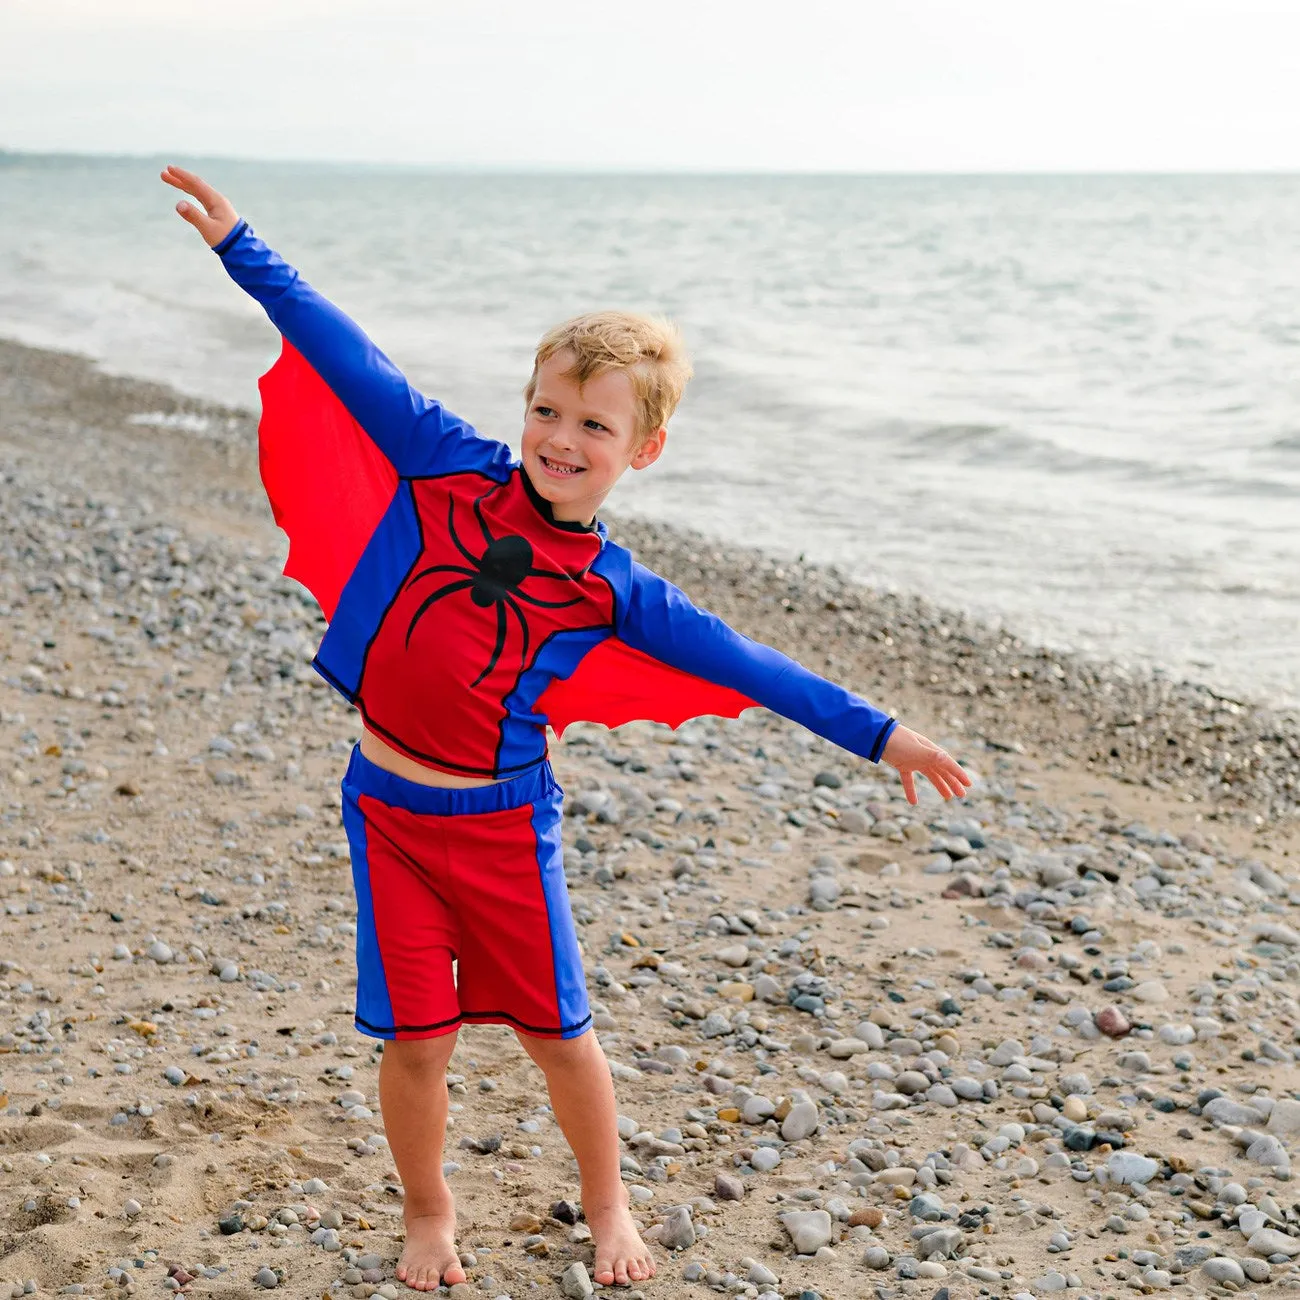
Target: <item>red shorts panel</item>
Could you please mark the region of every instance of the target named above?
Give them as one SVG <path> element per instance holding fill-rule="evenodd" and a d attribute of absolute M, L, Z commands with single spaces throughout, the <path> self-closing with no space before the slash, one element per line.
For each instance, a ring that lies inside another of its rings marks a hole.
<path fill-rule="evenodd" d="M 462 1022 L 503 1023 L 538 1036 L 575 1037 L 591 1023 L 583 970 L 563 874 L 561 832 L 562 792 L 545 763 L 510 781 L 463 790 L 428 787 L 394 776 L 366 760 L 356 750 L 343 783 L 343 816 L 349 839 L 358 905 L 356 1027 L 365 1034 L 388 1039 L 424 1038 L 451 1032 Z"/>

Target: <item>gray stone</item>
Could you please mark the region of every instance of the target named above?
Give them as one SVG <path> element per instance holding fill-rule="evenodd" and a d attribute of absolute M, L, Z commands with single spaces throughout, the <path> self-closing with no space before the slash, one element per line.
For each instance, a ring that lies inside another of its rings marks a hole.
<path fill-rule="evenodd" d="M 1292 1237 L 1276 1229 L 1263 1228 L 1253 1233 L 1247 1243 L 1249 1249 L 1264 1257 L 1280 1254 L 1290 1257 L 1300 1254 L 1300 1239 Z"/>
<path fill-rule="evenodd" d="M 715 1177 L 714 1195 L 720 1200 L 739 1201 L 744 1197 L 744 1183 L 739 1177 L 720 1171 Z"/>
<path fill-rule="evenodd" d="M 1254 1126 L 1262 1124 L 1265 1117 L 1252 1107 L 1236 1102 L 1227 1097 L 1216 1097 L 1205 1105 L 1202 1114 L 1216 1124 L 1226 1124 L 1238 1126 Z"/>
<path fill-rule="evenodd" d="M 1244 1285 L 1246 1280 L 1243 1268 L 1233 1259 L 1221 1256 L 1209 1259 L 1202 1266 L 1202 1271 L 1209 1280 L 1218 1283 L 1230 1282 L 1238 1286 Z"/>
<path fill-rule="evenodd" d="M 780 1152 L 770 1147 L 760 1147 L 751 1156 L 750 1163 L 755 1170 L 764 1173 L 772 1172 L 781 1162 L 781 1156 Z"/>
<path fill-rule="evenodd" d="M 829 1244 L 832 1238 L 832 1224 L 830 1216 L 825 1210 L 793 1211 L 781 1216 L 781 1221 L 793 1243 L 796 1253 L 803 1255 L 815 1254 L 818 1249 Z"/>
<path fill-rule="evenodd" d="M 725 1015 L 718 1012 L 710 1012 L 701 1023 L 698 1031 L 701 1037 L 708 1039 L 722 1036 L 731 1032 L 731 1026 Z"/>
<path fill-rule="evenodd" d="M 819 1112 L 814 1102 L 800 1102 L 792 1106 L 781 1125 L 782 1138 L 789 1142 L 797 1141 L 812 1136 L 817 1130 L 819 1123 Z"/>
<path fill-rule="evenodd" d="M 1069 1284 L 1066 1276 L 1058 1271 L 1052 1270 L 1033 1281 L 1031 1285 L 1035 1291 L 1040 1291 L 1044 1293 L 1053 1293 L 1065 1290 Z"/>
<path fill-rule="evenodd" d="M 862 1262 L 865 1267 L 875 1270 L 882 1270 L 889 1267 L 891 1258 L 888 1250 L 882 1246 L 875 1245 L 868 1248 L 863 1255 Z"/>
<path fill-rule="evenodd" d="M 266 1289 L 273 1289 L 279 1286 L 279 1280 L 275 1272 L 270 1267 L 264 1266 L 255 1273 L 254 1282 L 257 1286 Z"/>
<path fill-rule="evenodd" d="M 1247 1158 L 1260 1165 L 1277 1169 L 1290 1169 L 1289 1155 L 1279 1139 L 1272 1134 L 1264 1134 L 1251 1143 L 1246 1152 Z"/>
<path fill-rule="evenodd" d="M 964 1242 L 964 1234 L 960 1228 L 941 1228 L 920 1238 L 915 1244 L 915 1255 L 922 1260 L 937 1258 L 954 1257 Z"/>
<path fill-rule="evenodd" d="M 1123 1184 L 1145 1184 L 1158 1172 L 1159 1164 L 1154 1160 L 1131 1151 L 1121 1150 L 1113 1153 L 1109 1158 L 1106 1166 L 1113 1181 Z"/>
<path fill-rule="evenodd" d="M 760 1262 L 755 1261 L 747 1271 L 746 1280 L 753 1285 L 766 1286 L 775 1285 L 780 1281 L 774 1273 Z"/>
<path fill-rule="evenodd" d="M 1269 1132 L 1281 1138 L 1290 1138 L 1300 1136 L 1300 1101 L 1283 1098 L 1275 1102 L 1270 1115 L 1267 1127 Z"/>
<path fill-rule="evenodd" d="M 580 1262 L 574 1262 L 565 1271 L 561 1280 L 562 1293 L 571 1300 L 584 1300 L 594 1294 L 594 1288 L 584 1264 Z"/>
<path fill-rule="evenodd" d="M 673 1208 L 666 1216 L 659 1237 L 660 1243 L 669 1251 L 677 1251 L 689 1248 L 696 1242 L 696 1234 L 692 1223 L 690 1207 L 684 1205 Z"/>

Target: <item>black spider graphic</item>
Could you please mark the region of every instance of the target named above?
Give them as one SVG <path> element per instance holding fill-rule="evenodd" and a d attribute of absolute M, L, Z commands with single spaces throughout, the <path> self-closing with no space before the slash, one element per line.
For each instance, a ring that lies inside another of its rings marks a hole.
<path fill-rule="evenodd" d="M 476 686 L 490 674 L 499 661 L 507 636 L 507 608 L 517 617 L 523 636 L 520 668 L 527 666 L 530 637 L 527 621 L 517 601 L 538 607 L 558 609 L 581 603 L 582 595 L 560 601 L 545 601 L 518 589 L 527 577 L 543 577 L 573 582 L 570 574 L 533 567 L 533 546 L 523 537 L 516 534 L 494 539 L 483 517 L 479 498 L 472 505 L 487 549 L 481 557 L 475 557 L 461 541 L 454 528 L 454 498 L 448 501 L 448 534 L 470 567 L 444 564 L 430 566 L 412 575 L 409 586 L 437 572 L 463 575 L 460 580 L 448 582 L 425 598 L 412 616 L 406 636 L 407 649 L 419 619 L 440 599 L 469 588 L 474 605 L 484 608 L 495 604 L 497 612 L 497 633 L 494 649 L 487 665 L 470 686 Z"/>

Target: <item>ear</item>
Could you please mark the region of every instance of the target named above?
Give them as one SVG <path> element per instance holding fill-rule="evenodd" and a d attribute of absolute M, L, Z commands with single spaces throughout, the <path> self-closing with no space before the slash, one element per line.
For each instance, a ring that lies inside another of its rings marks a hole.
<path fill-rule="evenodd" d="M 630 467 L 637 470 L 644 469 L 658 459 L 665 446 L 667 434 L 666 428 L 662 426 L 644 440 L 629 463 Z"/>

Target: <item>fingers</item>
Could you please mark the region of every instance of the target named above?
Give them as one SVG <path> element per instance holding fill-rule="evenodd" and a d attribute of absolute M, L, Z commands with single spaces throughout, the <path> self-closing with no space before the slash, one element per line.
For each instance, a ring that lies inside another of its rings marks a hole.
<path fill-rule="evenodd" d="M 944 755 L 945 762 L 941 765 L 932 766 L 921 770 L 937 791 L 946 800 L 953 797 L 961 798 L 972 783 L 970 776 L 953 760 L 949 756 Z"/>
<path fill-rule="evenodd" d="M 167 183 L 188 193 L 198 200 L 210 212 L 213 206 L 223 201 L 221 195 L 198 175 L 170 164 L 161 174 L 161 178 Z"/>
<path fill-rule="evenodd" d="M 901 770 L 900 774 L 905 795 L 909 803 L 914 805 L 918 803 L 918 798 L 915 789 L 913 773 L 909 770 Z"/>

